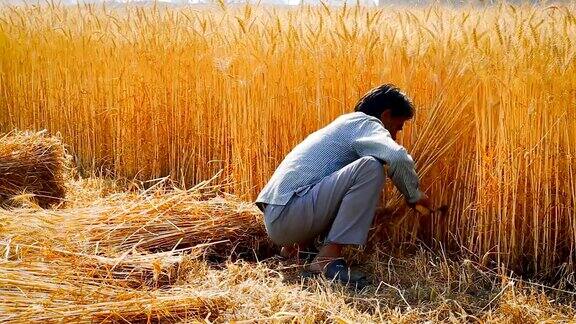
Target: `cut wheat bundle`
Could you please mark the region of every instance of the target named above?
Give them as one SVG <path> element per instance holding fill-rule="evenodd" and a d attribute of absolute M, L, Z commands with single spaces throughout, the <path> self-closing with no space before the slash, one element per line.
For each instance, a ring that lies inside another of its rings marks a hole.
<path fill-rule="evenodd" d="M 91 245 L 101 250 L 109 249 L 108 253 L 115 253 L 133 249 L 141 251 L 167 251 L 179 247 L 192 247 L 200 244 L 220 242 L 209 247 L 229 255 L 230 250 L 235 248 L 246 249 L 257 249 L 260 245 L 268 242 L 261 214 L 253 204 L 245 202 L 231 196 L 225 198 L 220 196 L 207 200 L 198 200 L 192 190 L 170 190 L 151 193 L 144 195 L 135 195 L 127 200 L 124 194 L 121 199 L 111 198 L 107 207 L 102 207 L 96 210 L 88 210 L 71 221 L 79 223 L 77 227 L 83 229 L 82 235 L 88 240 Z"/>
<path fill-rule="evenodd" d="M 20 195 L 30 196 L 35 203 L 44 208 L 59 204 L 65 195 L 65 185 L 69 158 L 60 139 L 53 136 L 48 136 L 44 132 L 11 132 L 0 137 L 0 205 L 14 205 Z"/>

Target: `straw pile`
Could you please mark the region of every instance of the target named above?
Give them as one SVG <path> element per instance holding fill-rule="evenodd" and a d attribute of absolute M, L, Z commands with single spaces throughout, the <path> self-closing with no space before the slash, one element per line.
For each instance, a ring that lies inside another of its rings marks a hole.
<path fill-rule="evenodd" d="M 78 201 L 69 202 L 71 207 L 60 209 L 19 208 L 0 211 L 0 320 L 9 320 L 18 322 L 51 320 L 55 318 L 82 322 L 123 320 L 132 321 L 204 319 L 217 317 L 221 309 L 230 309 L 230 302 L 224 291 L 216 289 L 192 287 L 183 281 L 190 273 L 198 273 L 199 260 L 209 253 L 225 257 L 231 255 L 234 249 L 249 250 L 267 242 L 261 215 L 254 206 L 233 197 L 217 197 L 214 193 L 207 195 L 202 191 L 209 190 L 205 183 L 188 190 L 152 188 L 146 191 L 114 193 L 103 197 L 93 197 L 84 204 Z"/>
<path fill-rule="evenodd" d="M 14 198 L 20 195 L 28 195 L 41 207 L 46 208 L 58 204 L 65 195 L 65 182 L 69 158 L 60 139 L 53 136 L 47 136 L 45 132 L 14 132 L 3 135 L 0 139 L 0 204 L 6 206 L 15 206 Z"/>

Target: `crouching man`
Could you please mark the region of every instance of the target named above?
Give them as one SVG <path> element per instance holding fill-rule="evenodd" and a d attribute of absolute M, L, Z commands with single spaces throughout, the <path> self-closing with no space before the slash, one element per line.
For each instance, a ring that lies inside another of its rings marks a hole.
<path fill-rule="evenodd" d="M 324 274 L 328 279 L 349 283 L 365 279 L 361 276 L 353 276 L 341 254 L 345 245 L 365 245 L 385 179 L 383 164 L 388 165 L 388 176 L 403 195 L 410 206 L 421 205 L 430 209 L 428 197 L 419 190 L 419 183 L 412 158 L 402 146 L 395 142 L 396 136 L 406 122 L 414 116 L 414 108 L 409 98 L 393 85 L 385 84 L 372 90 L 362 97 L 356 105 L 354 112 L 341 115 L 328 125 L 310 135 L 285 157 L 257 198 L 256 203 L 264 213 L 266 230 L 271 240 L 282 246 L 281 255 L 288 258 L 319 236 L 324 240 L 319 252 L 307 268 L 308 273 Z"/>

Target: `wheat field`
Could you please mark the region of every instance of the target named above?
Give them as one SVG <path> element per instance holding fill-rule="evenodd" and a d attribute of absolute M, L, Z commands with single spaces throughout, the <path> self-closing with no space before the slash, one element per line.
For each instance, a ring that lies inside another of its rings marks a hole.
<path fill-rule="evenodd" d="M 504 265 L 521 272 L 545 276 L 574 271 L 576 240 L 576 177 L 574 167 L 576 144 L 576 12 L 574 5 L 511 5 L 447 7 L 438 5 L 414 8 L 383 8 L 310 6 L 284 7 L 249 5 L 228 6 L 221 4 L 184 7 L 83 5 L 65 7 L 58 5 L 3 7 L 0 11 L 0 130 L 42 130 L 61 134 L 82 171 L 140 180 L 168 176 L 190 185 L 219 173 L 230 185 L 230 192 L 252 200 L 287 152 L 310 133 L 351 109 L 368 89 L 385 82 L 395 83 L 413 98 L 417 108 L 416 117 L 399 138 L 415 158 L 424 189 L 436 203 L 449 205 L 449 215 L 422 220 L 404 209 L 397 193 L 389 187 L 384 202 L 395 211 L 393 225 L 375 230 L 371 240 L 396 247 L 420 242 L 445 246 L 485 265 Z"/>

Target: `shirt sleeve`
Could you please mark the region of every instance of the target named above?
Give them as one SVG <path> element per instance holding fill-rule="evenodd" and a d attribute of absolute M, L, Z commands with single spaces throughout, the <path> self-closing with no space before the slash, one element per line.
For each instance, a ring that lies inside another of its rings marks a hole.
<path fill-rule="evenodd" d="M 378 121 L 365 121 L 356 129 L 357 131 L 352 141 L 353 148 L 359 156 L 372 156 L 382 161 L 388 165 L 388 175 L 397 188 L 409 203 L 416 203 L 422 195 L 419 189 L 419 181 L 418 176 L 415 170 L 415 165 L 413 160 L 404 147 L 395 142 L 388 131 Z"/>

